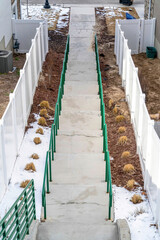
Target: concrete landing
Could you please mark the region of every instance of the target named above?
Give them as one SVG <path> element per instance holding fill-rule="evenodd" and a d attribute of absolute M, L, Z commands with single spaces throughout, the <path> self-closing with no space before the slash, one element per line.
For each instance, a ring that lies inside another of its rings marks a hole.
<path fill-rule="evenodd" d="M 118 240 L 118 229 L 116 224 L 108 221 L 109 195 L 106 193 L 107 185 L 105 181 L 105 165 L 103 149 L 103 137 L 101 127 L 100 100 L 98 93 L 99 92 L 96 68 L 96 59 L 93 46 L 94 36 L 93 28 L 95 23 L 95 13 L 93 7 L 81 8 L 71 8 L 70 37 L 70 50 L 65 81 L 64 94 L 62 102 L 62 110 L 59 123 L 60 127 L 56 139 L 56 151 L 52 165 L 52 172 L 53 180 L 50 184 L 50 194 L 47 195 L 47 220 L 40 223 L 37 238 L 37 240 L 114 240 Z"/>

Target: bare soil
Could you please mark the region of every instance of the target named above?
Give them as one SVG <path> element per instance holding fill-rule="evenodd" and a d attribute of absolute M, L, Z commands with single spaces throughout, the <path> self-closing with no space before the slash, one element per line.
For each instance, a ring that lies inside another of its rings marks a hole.
<path fill-rule="evenodd" d="M 114 54 L 114 40 L 115 38 L 113 28 L 115 17 L 112 19 L 111 17 L 107 18 L 107 14 L 105 8 L 96 8 L 96 29 L 95 29 L 97 33 L 101 72 L 102 76 L 102 80 L 104 95 L 104 99 L 106 110 L 105 109 L 107 128 L 108 126 L 108 140 L 109 148 L 111 159 L 111 166 L 112 182 L 118 186 L 126 186 L 128 180 L 134 179 L 139 185 L 143 187 L 143 180 L 139 157 L 136 153 L 136 143 L 132 125 L 130 121 L 130 115 L 129 111 L 128 106 L 125 100 L 125 94 L 123 89 L 121 86 L 121 79 L 119 75 Z M 123 168 L 125 164 L 132 164 L 135 169 L 134 173 L 130 174 L 123 172 Z M 127 136 L 128 140 L 126 144 L 122 145 L 118 143 L 119 138 L 124 135 Z M 120 114 L 125 116 L 125 120 L 120 123 L 115 122 L 115 117 Z M 131 156 L 125 159 L 121 158 L 123 151 L 129 151 L 131 154 Z M 117 133 L 120 126 L 126 127 L 126 133 Z M 116 106 L 118 110 L 118 114 L 114 114 L 113 111 L 114 106 Z M 109 101 L 111 98 L 113 102 L 113 106 L 109 109 Z M 130 9 L 130 7 L 125 7 L 125 11 Z M 132 11 L 136 14 L 134 9 L 132 7 Z"/>
<path fill-rule="evenodd" d="M 40 108 L 39 103 L 44 100 L 48 101 L 50 105 L 50 106 L 54 109 L 49 111 L 49 115 L 52 117 L 54 116 L 54 112 L 56 101 L 57 101 L 58 91 L 60 80 L 63 63 L 64 55 L 69 27 L 69 19 L 65 21 L 67 21 L 67 26 L 66 24 L 64 28 L 57 29 L 53 30 L 49 30 L 49 51 L 44 62 L 42 72 L 40 76 L 38 86 L 35 93 L 30 115 L 28 121 L 28 125 L 26 128 L 26 130 L 32 126 L 29 124 L 37 120 L 34 118 L 34 114 L 39 114 Z M 53 120 L 46 119 L 48 126 L 52 126 Z"/>
<path fill-rule="evenodd" d="M 20 69 L 22 69 L 26 59 L 26 55 L 24 54 L 13 54 L 13 67 L 16 67 L 16 69 L 14 72 L 10 72 L 6 74 L 0 74 L 0 118 L 2 117 L 5 110 L 9 102 L 9 94 L 13 92 L 19 78 L 20 73 Z"/>
<path fill-rule="evenodd" d="M 143 93 L 147 94 L 146 95 L 146 102 L 147 108 L 150 114 L 155 114 L 159 112 L 160 112 L 160 59 L 156 58 L 155 59 L 151 59 L 147 58 L 146 53 L 143 53 L 135 55 L 132 56 L 136 67 L 138 67 L 139 71 L 139 78 Z"/>

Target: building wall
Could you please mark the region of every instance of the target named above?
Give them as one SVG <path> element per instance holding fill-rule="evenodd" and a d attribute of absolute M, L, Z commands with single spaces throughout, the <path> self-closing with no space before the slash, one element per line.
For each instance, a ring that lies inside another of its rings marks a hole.
<path fill-rule="evenodd" d="M 5 49 L 11 50 L 12 48 L 12 40 L 11 42 L 12 36 L 12 24 L 11 20 L 12 16 L 11 7 L 11 0 L 0 0 L 0 50 Z"/>
<path fill-rule="evenodd" d="M 160 58 L 160 0 L 151 0 L 151 13 L 150 17 L 153 18 L 153 17 L 156 18 L 156 24 L 155 41 L 155 46 L 158 52 L 158 58 Z M 149 0 L 145 0 L 145 13 L 144 15 L 146 19 L 149 17 Z"/>
<path fill-rule="evenodd" d="M 155 42 L 155 46 L 158 52 L 158 56 L 160 59 L 160 0 L 155 0 L 154 7 L 154 11 L 153 15 L 156 19 L 156 29 Z"/>
<path fill-rule="evenodd" d="M 145 4 L 144 8 L 145 10 L 144 14 L 144 18 L 147 19 L 149 18 L 149 4 L 150 0 L 145 0 Z M 150 17 L 153 18 L 154 10 L 154 4 L 155 0 L 151 0 L 151 8 Z"/>

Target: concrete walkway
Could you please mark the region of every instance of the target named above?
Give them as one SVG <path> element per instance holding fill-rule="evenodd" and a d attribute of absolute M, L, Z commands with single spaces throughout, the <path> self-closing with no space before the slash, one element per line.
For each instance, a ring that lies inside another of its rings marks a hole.
<path fill-rule="evenodd" d="M 47 195 L 47 221 L 40 223 L 36 240 L 114 240 L 118 240 L 117 225 L 107 220 L 108 216 L 108 196 L 106 193 L 106 184 L 104 181 L 105 169 L 104 154 L 102 153 L 103 145 L 103 140 L 101 128 L 100 103 L 98 92 L 98 85 L 97 78 L 95 54 L 92 48 L 94 37 L 93 27 L 95 23 L 95 13 L 93 7 L 82 8 L 74 7 L 71 10 L 70 35 L 70 50 L 68 68 L 66 75 L 66 79 L 64 96 L 62 104 L 62 113 L 60 119 L 60 127 L 57 138 L 57 148 L 55 156 L 55 160 L 52 164 L 52 169 L 53 181 L 50 185 L 50 194 Z"/>

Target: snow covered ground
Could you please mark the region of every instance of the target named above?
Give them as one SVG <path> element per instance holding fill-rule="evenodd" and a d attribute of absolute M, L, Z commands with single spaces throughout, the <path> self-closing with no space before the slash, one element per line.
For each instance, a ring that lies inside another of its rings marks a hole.
<path fill-rule="evenodd" d="M 66 20 L 70 19 L 69 18 L 69 13 L 70 9 L 68 8 L 64 8 L 53 6 L 49 9 L 44 9 L 42 5 L 30 5 L 28 6 L 28 10 L 27 12 L 27 7 L 26 5 L 22 5 L 22 19 L 28 19 L 37 20 L 35 19 L 42 20 L 47 20 L 48 24 L 48 28 L 51 30 L 56 30 L 56 26 L 58 30 L 59 29 L 64 27 L 68 24 Z"/>
<path fill-rule="evenodd" d="M 113 185 L 114 202 L 115 220 L 120 219 L 126 219 L 129 225 L 131 233 L 131 239 L 134 240 L 160 240 L 160 235 L 159 237 L 158 231 L 154 225 L 154 221 L 153 217 L 148 200 L 145 196 L 140 193 L 142 193 L 140 189 L 139 189 L 135 191 L 129 191 L 124 188 L 120 187 L 114 186 Z M 130 200 L 131 198 L 135 193 L 141 195 L 141 196 L 144 201 L 138 204 L 133 204 Z"/>
<path fill-rule="evenodd" d="M 36 210 L 37 219 L 40 219 L 41 210 L 42 202 L 42 186 L 43 182 L 44 170 L 46 155 L 46 151 L 48 150 L 49 146 L 50 132 L 50 128 L 46 127 L 43 127 L 44 133 L 44 135 L 38 134 L 36 134 L 36 130 L 40 127 L 37 122 L 34 123 L 30 125 L 34 127 L 29 129 L 28 129 L 24 137 L 24 139 L 20 149 L 18 157 L 16 161 L 16 162 L 8 189 L 0 205 L 0 217 L 2 218 L 4 215 L 9 209 L 23 190 L 23 188 L 20 188 L 20 183 L 25 180 L 29 180 L 34 179 L 35 188 Z M 35 166 L 36 170 L 36 172 L 32 172 L 24 170 L 25 167 L 27 163 L 30 163 L 33 162 Z M 40 137 L 41 141 L 42 141 L 41 144 L 36 145 L 33 141 L 35 137 Z M 32 153 L 36 153 L 39 155 L 39 159 L 35 160 L 31 158 Z M 34 116 L 37 120 L 40 117 L 37 115 Z"/>
<path fill-rule="evenodd" d="M 40 219 L 42 202 L 42 186 L 43 182 L 44 170 L 46 156 L 46 152 L 49 146 L 50 132 L 50 128 L 43 127 L 44 135 L 36 134 L 36 130 L 40 127 L 37 122 L 30 125 L 34 128 L 27 129 L 29 130 L 25 134 L 24 139 L 21 146 L 18 157 L 15 164 L 10 183 L 7 191 L 0 205 L 0 219 L 4 218 L 3 217 L 10 208 L 15 201 L 23 190 L 23 188 L 20 188 L 20 183 L 25 180 L 34 179 L 35 189 L 36 209 L 36 213 L 37 219 Z M 48 27 L 53 30 L 57 25 L 57 29 L 63 28 L 67 23 L 69 17 L 69 13 L 70 9 L 68 8 L 53 7 L 49 10 L 44 9 L 42 5 L 29 5 L 28 10 L 28 14 L 26 5 L 22 5 L 22 19 L 43 19 L 48 21 Z M 26 164 L 32 162 L 33 162 L 36 168 L 36 172 L 31 172 L 24 170 Z M 42 143 L 36 146 L 33 141 L 34 137 L 40 137 Z M 37 153 L 39 156 L 39 160 L 34 160 L 30 157 L 33 153 Z M 36 114 L 35 117 L 37 119 L 40 117 Z"/>

